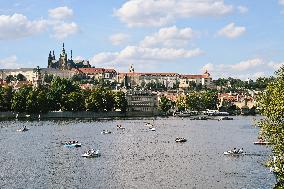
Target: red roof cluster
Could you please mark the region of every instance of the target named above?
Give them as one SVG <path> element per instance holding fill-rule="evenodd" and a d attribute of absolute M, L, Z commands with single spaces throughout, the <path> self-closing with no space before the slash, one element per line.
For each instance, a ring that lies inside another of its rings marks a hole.
<path fill-rule="evenodd" d="M 127 73 L 119 73 L 120 76 L 126 76 L 124 75 L 133 76 L 158 76 L 165 77 L 169 76 L 174 77 L 176 77 L 180 75 L 176 73 L 142 73 L 131 72 Z"/>
<path fill-rule="evenodd" d="M 192 79 L 205 78 L 209 78 L 209 75 L 205 74 L 201 75 L 180 75 L 180 78 L 185 79 Z"/>
<path fill-rule="evenodd" d="M 77 70 L 80 72 L 87 74 L 102 73 L 115 73 L 117 72 L 113 69 L 101 68 L 78 68 Z"/>

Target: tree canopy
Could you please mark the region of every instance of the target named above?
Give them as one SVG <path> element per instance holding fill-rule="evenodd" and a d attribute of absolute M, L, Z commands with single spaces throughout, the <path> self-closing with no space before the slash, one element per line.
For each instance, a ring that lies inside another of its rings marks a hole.
<path fill-rule="evenodd" d="M 273 82 L 271 82 L 263 93 L 258 99 L 258 105 L 261 111 L 261 114 L 266 117 L 259 122 L 260 132 L 261 136 L 266 138 L 272 145 L 272 150 L 276 161 L 275 165 L 277 168 L 276 174 L 278 179 L 278 183 L 275 188 L 284 188 L 284 66 L 276 73 L 276 77 Z"/>

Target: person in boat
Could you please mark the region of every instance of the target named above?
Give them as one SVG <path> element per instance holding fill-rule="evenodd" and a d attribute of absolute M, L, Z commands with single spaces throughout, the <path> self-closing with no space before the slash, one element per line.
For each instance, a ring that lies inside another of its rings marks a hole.
<path fill-rule="evenodd" d="M 238 153 L 243 153 L 243 151 L 244 153 L 243 148 L 242 148 L 238 150 Z"/>
<path fill-rule="evenodd" d="M 232 151 L 233 153 L 237 153 L 238 151 L 235 147 Z"/>

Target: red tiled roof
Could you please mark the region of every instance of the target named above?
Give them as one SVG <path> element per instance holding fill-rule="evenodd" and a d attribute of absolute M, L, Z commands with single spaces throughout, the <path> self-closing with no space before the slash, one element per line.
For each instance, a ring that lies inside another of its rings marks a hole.
<path fill-rule="evenodd" d="M 193 79 L 204 78 L 208 78 L 210 77 L 206 74 L 202 75 L 180 75 L 180 78 L 185 79 Z"/>
<path fill-rule="evenodd" d="M 133 76 L 156 76 L 165 77 L 169 76 L 176 77 L 180 74 L 174 73 L 139 73 L 133 72 L 135 73 L 131 72 L 127 72 L 129 73 L 119 73 L 120 76 L 126 76 L 124 75 Z"/>
<path fill-rule="evenodd" d="M 117 72 L 113 69 L 101 68 L 78 68 L 78 71 L 84 73 L 90 74 L 97 73 L 115 73 Z"/>

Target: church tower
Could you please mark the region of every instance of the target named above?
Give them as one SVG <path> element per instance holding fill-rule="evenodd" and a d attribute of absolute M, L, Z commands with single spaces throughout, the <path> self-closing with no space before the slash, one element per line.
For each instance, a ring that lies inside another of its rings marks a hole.
<path fill-rule="evenodd" d="M 68 69 L 67 66 L 67 53 L 65 51 L 64 44 L 63 42 L 63 46 L 62 51 L 60 55 L 59 62 L 59 67 L 61 70 L 65 70 Z"/>
<path fill-rule="evenodd" d="M 52 62 L 53 58 L 51 52 L 51 50 L 48 57 L 48 68 L 51 68 L 52 66 Z"/>

